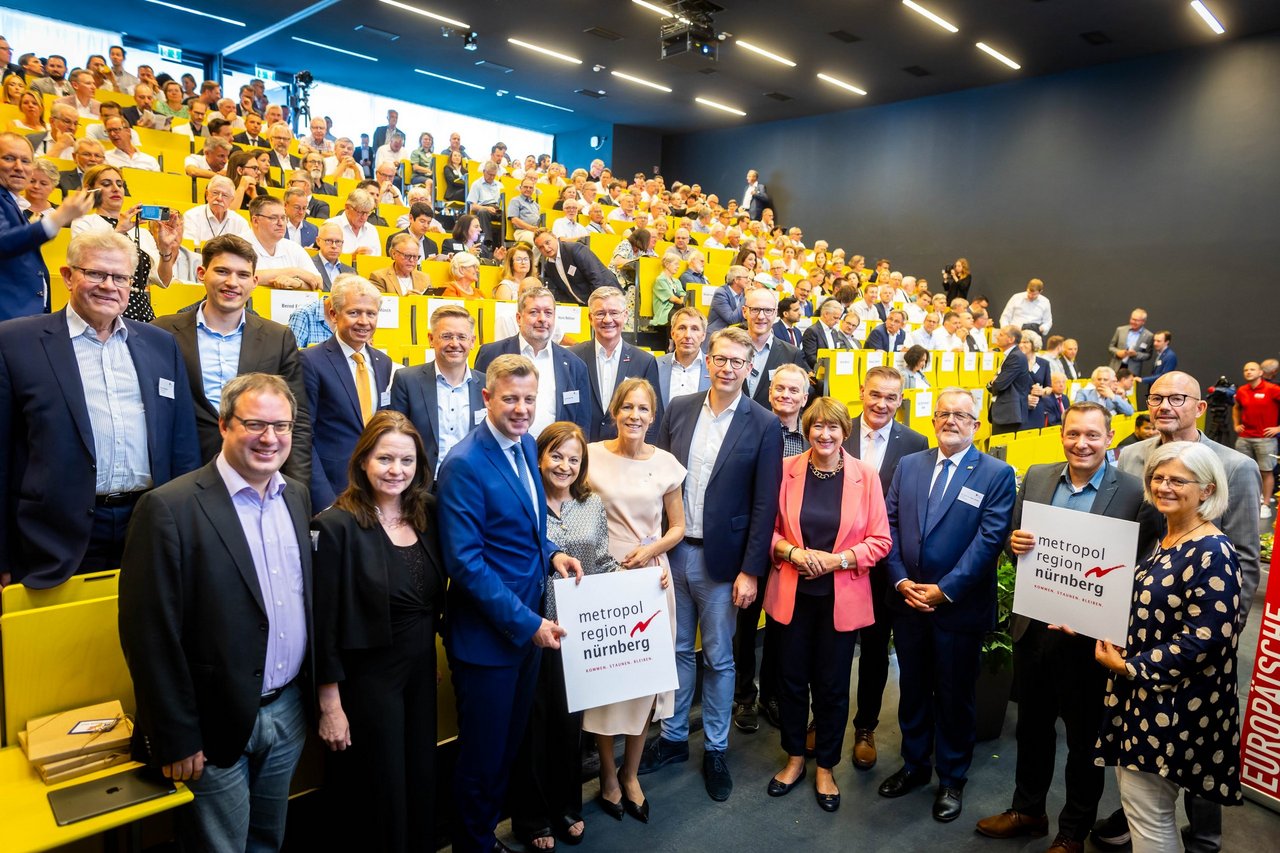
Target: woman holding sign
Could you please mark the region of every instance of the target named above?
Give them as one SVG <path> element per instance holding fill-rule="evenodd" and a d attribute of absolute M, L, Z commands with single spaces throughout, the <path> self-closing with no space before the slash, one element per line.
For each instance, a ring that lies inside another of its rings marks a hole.
<path fill-rule="evenodd" d="M 849 686 L 858 630 L 874 621 L 869 571 L 891 549 L 890 529 L 878 472 L 842 449 L 853 425 L 845 404 L 831 397 L 820 397 L 806 410 L 801 423 L 811 447 L 805 453 L 785 459 L 773 544 L 774 574 L 767 583 L 763 608 L 778 625 L 782 717 L 781 742 L 789 761 L 768 783 L 767 794 L 777 798 L 790 792 L 806 776 L 805 743 L 811 695 L 816 728 L 816 800 L 825 811 L 835 812 L 841 799 L 832 772 L 841 755 L 849 708 Z"/>
<path fill-rule="evenodd" d="M 672 635 L 676 630 L 674 591 L 669 582 L 667 553 L 684 536 L 684 511 L 682 491 L 686 470 L 671 454 L 644 441 L 657 412 L 656 390 L 643 378 L 632 377 L 618 384 L 608 410 L 618 428 L 618 438 L 589 444 L 590 484 L 603 500 L 608 520 L 609 550 L 624 569 L 661 566 Z M 670 717 L 674 707 L 674 691 L 590 709 L 584 712 L 583 729 L 595 734 L 600 757 L 600 804 L 604 811 L 620 820 L 624 812 L 647 824 L 650 811 L 637 777 L 649 720 Z M 616 768 L 613 741 L 615 735 L 625 735 L 623 766 Z M 665 533 L 661 530 L 664 512 L 669 525 Z"/>
<path fill-rule="evenodd" d="M 1175 813 L 1178 795 L 1183 788 L 1214 802 L 1236 806 L 1242 801 L 1236 663 L 1239 630 L 1240 567 L 1233 544 L 1213 523 L 1228 507 L 1227 480 L 1222 464 L 1212 450 L 1200 443 L 1180 441 L 1161 445 L 1151 453 L 1144 471 L 1146 498 L 1164 515 L 1168 531 L 1153 553 L 1136 568 L 1129 631 L 1124 649 L 1104 639 L 1097 642 L 1095 658 L 1110 670 L 1106 718 L 1098 741 L 1099 763 L 1115 765 L 1121 801 L 1129 822 L 1135 853 L 1182 850 Z"/>

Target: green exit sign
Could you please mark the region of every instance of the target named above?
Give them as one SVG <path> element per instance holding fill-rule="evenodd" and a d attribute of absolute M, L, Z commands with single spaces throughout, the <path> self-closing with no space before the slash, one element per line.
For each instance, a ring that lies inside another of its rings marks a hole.
<path fill-rule="evenodd" d="M 176 62 L 182 62 L 182 49 L 177 47 L 160 44 L 157 47 L 158 54 L 164 59 Z"/>

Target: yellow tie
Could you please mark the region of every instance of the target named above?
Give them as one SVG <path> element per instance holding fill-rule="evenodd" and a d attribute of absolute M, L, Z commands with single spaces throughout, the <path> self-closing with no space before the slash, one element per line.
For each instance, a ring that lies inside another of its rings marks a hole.
<path fill-rule="evenodd" d="M 353 353 L 351 357 L 356 362 L 356 387 L 363 423 L 367 424 L 372 417 L 373 413 L 372 399 L 369 387 L 369 376 L 364 357 L 362 353 Z"/>

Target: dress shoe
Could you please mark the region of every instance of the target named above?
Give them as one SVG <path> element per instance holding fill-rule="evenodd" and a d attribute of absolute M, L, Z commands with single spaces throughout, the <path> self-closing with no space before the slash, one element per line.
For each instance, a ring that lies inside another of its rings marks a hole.
<path fill-rule="evenodd" d="M 735 703 L 733 711 L 733 721 L 736 728 L 746 733 L 753 733 L 759 730 L 759 719 L 755 701 L 747 703 Z"/>
<path fill-rule="evenodd" d="M 825 794 L 819 791 L 815 785 L 815 797 L 818 804 L 824 811 L 831 813 L 837 811 L 839 807 L 841 796 L 839 792 L 832 794 Z"/>
<path fill-rule="evenodd" d="M 626 814 L 643 823 L 648 823 L 650 810 L 649 803 L 646 796 L 644 801 L 638 804 L 628 798 L 622 780 L 620 769 L 618 772 L 618 781 L 621 793 L 621 804 Z"/>
<path fill-rule="evenodd" d="M 932 809 L 932 815 L 935 820 L 941 822 L 950 822 L 958 818 L 962 810 L 962 789 L 943 785 L 939 785 Z"/>
<path fill-rule="evenodd" d="M 1122 808 L 1117 810 L 1107 817 L 1096 822 L 1090 833 L 1090 839 L 1099 847 L 1104 850 L 1116 850 L 1130 844 L 1131 836 L 1127 819 Z"/>
<path fill-rule="evenodd" d="M 1084 845 L 1082 841 L 1077 841 L 1060 834 L 1055 837 L 1053 844 L 1045 853 L 1083 853 L 1084 849 Z"/>
<path fill-rule="evenodd" d="M 913 771 L 904 766 L 885 780 L 878 788 L 878 793 L 882 796 L 890 798 L 900 797 L 915 789 L 927 785 L 932 777 L 932 770 L 919 770 Z"/>
<path fill-rule="evenodd" d="M 780 797 L 786 795 L 806 778 L 807 772 L 807 767 L 802 769 L 801 773 L 792 783 L 786 783 L 782 782 L 775 776 L 769 782 L 767 788 L 768 795 L 772 797 Z"/>
<path fill-rule="evenodd" d="M 676 742 L 667 740 L 660 736 L 649 743 L 644 752 L 637 771 L 638 775 L 645 775 L 669 764 L 688 761 L 689 751 L 687 742 Z"/>
<path fill-rule="evenodd" d="M 703 768 L 705 786 L 708 794 L 714 801 L 721 802 L 727 800 L 732 790 L 733 785 L 727 763 L 727 759 L 724 751 L 717 751 L 709 750 L 704 753 Z"/>
<path fill-rule="evenodd" d="M 765 719 L 769 724 L 779 729 L 782 727 L 782 723 L 780 707 L 776 699 L 772 698 L 759 703 L 759 708 Z"/>
<path fill-rule="evenodd" d="M 622 821 L 625 811 L 623 802 L 614 803 L 604 798 L 602 794 L 598 794 L 595 798 L 603 813 L 619 821 Z"/>
<path fill-rule="evenodd" d="M 977 822 L 976 827 L 977 832 L 990 838 L 1005 839 L 1024 835 L 1038 837 L 1046 835 L 1048 830 L 1048 822 L 1047 815 L 1034 816 L 1022 813 L 1011 808 L 1004 812 L 983 819 Z"/>
<path fill-rule="evenodd" d="M 816 756 L 816 722 L 810 722 L 806 730 L 805 747 L 805 754 L 807 758 L 812 758 Z"/>
<path fill-rule="evenodd" d="M 874 736 L 874 729 L 855 729 L 855 741 L 853 749 L 853 761 L 856 767 L 863 769 L 869 769 L 875 766 L 877 759 L 877 753 Z"/>

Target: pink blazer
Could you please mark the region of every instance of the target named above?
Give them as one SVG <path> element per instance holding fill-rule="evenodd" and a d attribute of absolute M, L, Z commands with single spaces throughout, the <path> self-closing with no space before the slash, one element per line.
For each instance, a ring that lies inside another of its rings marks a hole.
<path fill-rule="evenodd" d="M 844 457 L 844 476 L 841 519 L 834 552 L 838 553 L 851 548 L 857 559 L 857 570 L 837 571 L 834 578 L 834 627 L 840 631 L 852 631 L 872 624 L 874 620 L 869 572 L 873 565 L 888 554 L 891 546 L 890 529 L 879 477 L 876 471 L 842 449 Z M 801 548 L 806 547 L 800 529 L 800 518 L 810 451 L 784 460 L 778 512 L 772 546 L 781 539 Z M 776 559 L 764 596 L 764 607 L 769 616 L 783 624 L 789 624 L 792 618 L 800 575 L 790 562 Z"/>

